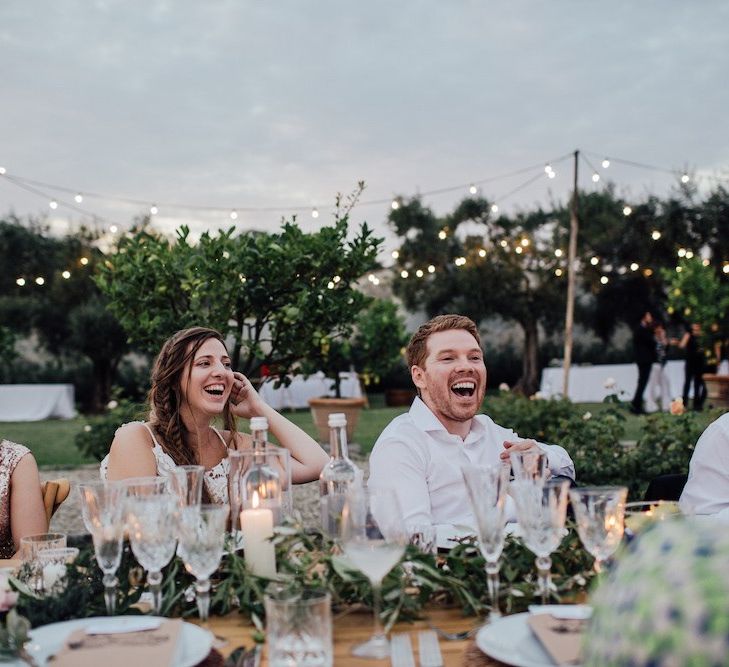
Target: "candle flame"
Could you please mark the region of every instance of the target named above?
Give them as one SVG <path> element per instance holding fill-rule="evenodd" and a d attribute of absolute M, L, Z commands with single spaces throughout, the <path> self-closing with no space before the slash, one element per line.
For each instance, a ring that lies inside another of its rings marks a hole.
<path fill-rule="evenodd" d="M 253 490 L 251 505 L 254 510 L 255 509 L 259 507 L 260 501 L 258 491 Z"/>

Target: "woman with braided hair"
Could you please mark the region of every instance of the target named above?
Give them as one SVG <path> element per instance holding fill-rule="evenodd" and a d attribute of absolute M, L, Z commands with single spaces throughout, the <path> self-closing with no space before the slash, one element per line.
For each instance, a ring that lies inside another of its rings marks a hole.
<path fill-rule="evenodd" d="M 177 332 L 163 346 L 154 364 L 149 398 L 150 410 L 148 422 L 133 422 L 124 425 L 117 430 L 108 455 L 102 460 L 100 472 L 103 479 L 118 480 L 132 477 L 168 474 L 176 465 L 196 464 L 205 466 L 204 498 L 217 503 L 227 503 L 228 450 L 251 447 L 251 437 L 236 431 L 235 418 L 267 417 L 270 431 L 291 454 L 292 478 L 293 483 L 304 483 L 317 479 L 328 458 L 323 449 L 306 433 L 262 401 L 248 379 L 242 374 L 232 370 L 230 359 L 221 334 L 209 328 L 195 327 Z M 211 425 L 216 417 L 222 417 L 224 430 L 219 430 Z"/>

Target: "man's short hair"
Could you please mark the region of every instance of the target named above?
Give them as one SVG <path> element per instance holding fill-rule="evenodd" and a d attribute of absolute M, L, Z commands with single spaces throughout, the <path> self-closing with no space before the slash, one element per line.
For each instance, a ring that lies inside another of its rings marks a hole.
<path fill-rule="evenodd" d="M 424 367 L 428 352 L 427 347 L 427 340 L 432 334 L 444 331 L 461 329 L 465 330 L 473 336 L 480 349 L 481 343 L 477 326 L 470 318 L 455 314 L 447 314 L 437 316 L 420 326 L 410 339 L 406 351 L 408 368 L 415 366 Z"/>

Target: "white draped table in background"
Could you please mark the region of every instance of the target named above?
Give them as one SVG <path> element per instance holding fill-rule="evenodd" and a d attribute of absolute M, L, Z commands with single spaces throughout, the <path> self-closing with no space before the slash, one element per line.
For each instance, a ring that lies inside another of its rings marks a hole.
<path fill-rule="evenodd" d="M 333 396 L 333 380 L 326 377 L 321 371 L 307 377 L 298 375 L 291 378 L 291 383 L 287 386 L 282 385 L 277 389 L 273 388 L 278 377 L 269 377 L 262 385 L 259 390 L 259 394 L 267 404 L 277 410 L 286 409 L 309 408 L 308 399 L 326 396 Z M 341 383 L 341 397 L 346 398 L 362 398 L 362 392 L 357 373 L 351 372 L 340 373 Z"/>
<path fill-rule="evenodd" d="M 601 402 L 610 394 L 617 393 L 621 400 L 632 400 L 637 384 L 638 375 L 637 364 L 612 364 L 610 365 L 572 366 L 570 370 L 569 383 L 569 399 L 574 402 Z M 562 394 L 564 373 L 562 367 L 550 367 L 543 370 L 540 388 L 540 393 L 546 398 Z M 681 397 L 684 379 L 684 360 L 672 360 L 667 362 L 665 369 L 669 382 L 671 398 Z M 653 411 L 658 408 L 651 398 L 647 389 L 644 395 L 646 410 Z M 615 380 L 615 388 L 609 388 L 605 386 L 608 379 Z"/>
<path fill-rule="evenodd" d="M 0 385 L 0 422 L 29 421 L 38 421 L 50 418 L 70 419 L 76 416 L 74 394 L 74 386 L 70 384 L 12 384 L 8 385 Z"/>

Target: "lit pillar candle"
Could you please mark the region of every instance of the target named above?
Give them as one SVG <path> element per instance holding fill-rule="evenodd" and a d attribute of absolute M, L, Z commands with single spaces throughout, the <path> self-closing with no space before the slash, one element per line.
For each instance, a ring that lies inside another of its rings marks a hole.
<path fill-rule="evenodd" d="M 245 557 L 246 562 L 254 575 L 272 578 L 276 575 L 275 554 L 274 544 L 269 540 L 273 535 L 273 514 L 271 510 L 266 508 L 259 508 L 258 494 L 254 492 L 252 499 L 252 508 L 243 510 L 240 515 Z"/>

